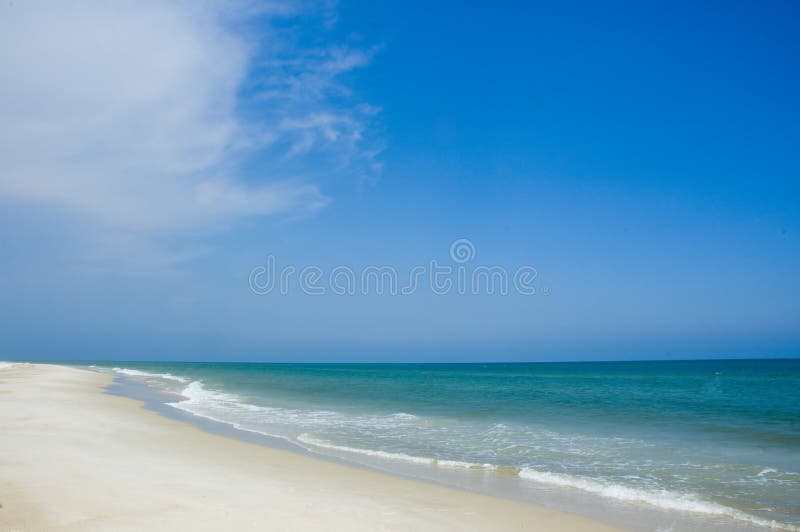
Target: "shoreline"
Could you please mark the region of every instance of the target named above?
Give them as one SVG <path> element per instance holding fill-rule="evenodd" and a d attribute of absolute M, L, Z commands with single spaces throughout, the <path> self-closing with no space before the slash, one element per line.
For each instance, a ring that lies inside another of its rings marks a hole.
<path fill-rule="evenodd" d="M 169 419 L 143 407 L 140 401 L 106 393 L 113 376 L 66 366 L 22 363 L 0 370 L 0 423 L 4 427 L 0 447 L 0 528 L 15 530 L 99 530 L 178 529 L 217 530 L 221 528 L 301 530 L 580 530 L 591 531 L 614 530 L 605 524 L 557 510 L 389 475 L 207 432 L 189 423 Z"/>
<path fill-rule="evenodd" d="M 211 412 L 181 406 L 196 400 L 199 395 L 205 401 L 204 376 L 185 372 L 173 364 L 169 368 L 127 367 L 130 363 L 98 363 L 87 367 L 92 371 L 108 372 L 114 374 L 114 383 L 105 391 L 142 402 L 144 406 L 162 416 L 188 423 L 205 431 L 314 458 L 393 476 L 553 509 L 614 527 L 642 532 L 656 530 L 700 530 L 734 532 L 758 532 L 766 529 L 797 530 L 795 525 L 749 514 L 734 507 L 714 503 L 714 499 L 691 493 L 650 490 L 638 491 L 619 484 L 602 484 L 586 477 L 570 477 L 524 468 L 504 468 L 486 464 L 476 470 L 467 462 L 454 461 L 440 467 L 436 460 L 425 457 L 332 446 L 325 441 L 318 445 L 304 434 L 278 436 L 274 430 L 226 416 L 226 412 Z M 241 399 L 223 394 L 221 401 L 226 405 L 228 400 L 241 407 Z M 397 415 L 410 416 L 400 407 Z M 75 363 L 65 363 L 73 367 L 86 368 Z M 537 476 L 528 476 L 529 470 Z"/>

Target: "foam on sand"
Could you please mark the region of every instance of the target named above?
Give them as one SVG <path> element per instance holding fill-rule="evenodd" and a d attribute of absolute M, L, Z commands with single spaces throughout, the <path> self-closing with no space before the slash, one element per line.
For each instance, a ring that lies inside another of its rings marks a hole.
<path fill-rule="evenodd" d="M 482 464 L 453 460 L 414 456 L 402 453 L 356 448 L 332 444 L 332 443 L 317 439 L 307 434 L 302 434 L 297 438 L 300 442 L 314 447 L 387 459 L 417 464 L 460 469 L 474 469 L 495 470 L 496 466 L 489 464 Z"/>
<path fill-rule="evenodd" d="M 417 532 L 521 530 L 521 523 L 535 522 L 547 530 L 605 531 L 611 529 L 599 523 L 546 508 L 469 493 L 362 470 L 210 434 L 142 408 L 140 402 L 103 393 L 103 387 L 112 383 L 111 375 L 69 367 L 46 365 L 25 366 L 2 375 L 0 463 L 4 492 L 0 514 L 0 530 L 110 530 L 193 531 L 278 529 L 317 532 L 332 530 L 413 530 Z"/>
<path fill-rule="evenodd" d="M 0 361 L 0 371 L 5 370 L 20 369 L 32 366 L 34 365 L 32 363 L 22 362 Z"/>
<path fill-rule="evenodd" d="M 112 369 L 116 373 L 132 377 L 149 378 L 155 378 L 186 383 L 189 379 L 167 373 L 151 373 L 133 369 L 116 367 Z"/>
<path fill-rule="evenodd" d="M 753 516 L 742 511 L 712 502 L 703 500 L 691 494 L 678 493 L 666 490 L 660 490 L 654 491 L 628 487 L 616 484 L 604 483 L 593 479 L 566 474 L 541 471 L 530 468 L 524 468 L 518 473 L 521 478 L 551 485 L 577 489 L 604 497 L 628 502 L 643 503 L 666 510 L 675 510 L 713 516 L 723 516 L 737 520 L 775 529 L 793 531 L 800 531 L 796 526 Z"/>
<path fill-rule="evenodd" d="M 492 472 L 516 475 L 523 480 L 585 492 L 601 497 L 630 503 L 643 504 L 664 510 L 685 512 L 712 517 L 723 517 L 768 528 L 800 532 L 797 526 L 755 516 L 741 510 L 706 500 L 695 494 L 672 490 L 627 485 L 608 479 L 550 471 L 539 468 L 495 464 L 453 459 L 453 452 L 448 458 L 421 455 L 397 450 L 382 450 L 379 442 L 374 442 L 376 448 L 370 448 L 370 441 L 365 439 L 355 446 L 338 443 L 316 433 L 318 428 L 323 432 L 333 427 L 357 426 L 370 428 L 403 425 L 418 434 L 430 419 L 403 412 L 380 416 L 370 415 L 353 416 L 326 410 L 289 409 L 252 404 L 238 395 L 206 388 L 202 382 L 167 373 L 154 373 L 124 368 L 113 368 L 116 373 L 149 380 L 159 379 L 186 384 L 181 390 L 182 400 L 166 404 L 197 416 L 226 424 L 240 430 L 283 439 L 299 445 L 309 451 L 324 454 L 340 453 L 377 459 L 431 467 Z M 778 471 L 765 467 L 756 477 L 761 480 Z M 495 426 L 507 430 L 505 425 L 499 424 Z M 286 431 L 287 425 L 293 429 Z"/>

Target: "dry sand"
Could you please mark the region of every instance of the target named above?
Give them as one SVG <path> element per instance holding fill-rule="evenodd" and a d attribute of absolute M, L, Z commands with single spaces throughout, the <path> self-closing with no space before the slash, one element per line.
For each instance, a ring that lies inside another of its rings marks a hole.
<path fill-rule="evenodd" d="M 112 376 L 64 366 L 14 363 L 0 369 L 0 530 L 287 530 L 310 531 L 391 530 L 418 532 L 430 530 L 561 530 L 602 531 L 610 528 L 583 518 L 540 507 L 380 474 L 207 433 L 189 424 L 167 419 L 143 408 L 139 402 L 103 393 Z"/>

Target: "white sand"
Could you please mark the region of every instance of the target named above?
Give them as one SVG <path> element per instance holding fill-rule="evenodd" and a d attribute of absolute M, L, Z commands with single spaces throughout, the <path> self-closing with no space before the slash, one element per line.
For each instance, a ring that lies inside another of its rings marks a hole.
<path fill-rule="evenodd" d="M 62 366 L 22 364 L 0 367 L 0 530 L 307 530 L 391 530 L 418 532 L 429 530 L 610 530 L 586 519 L 544 508 L 383 475 L 206 433 L 190 425 L 162 417 L 141 407 L 136 401 L 102 393 L 111 376 Z"/>

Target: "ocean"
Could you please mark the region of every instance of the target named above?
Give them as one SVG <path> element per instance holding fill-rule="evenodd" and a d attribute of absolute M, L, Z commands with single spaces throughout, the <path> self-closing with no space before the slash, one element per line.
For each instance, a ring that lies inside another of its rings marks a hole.
<path fill-rule="evenodd" d="M 138 382 L 164 394 L 163 406 L 226 425 L 233 430 L 279 439 L 307 452 L 368 467 L 567 509 L 590 514 L 617 514 L 616 522 L 637 529 L 683 530 L 702 529 L 766 529 L 800 530 L 800 360 L 728 360 L 716 361 L 448 364 L 101 363 L 90 364 L 92 370 L 113 372 L 122 381 Z"/>

